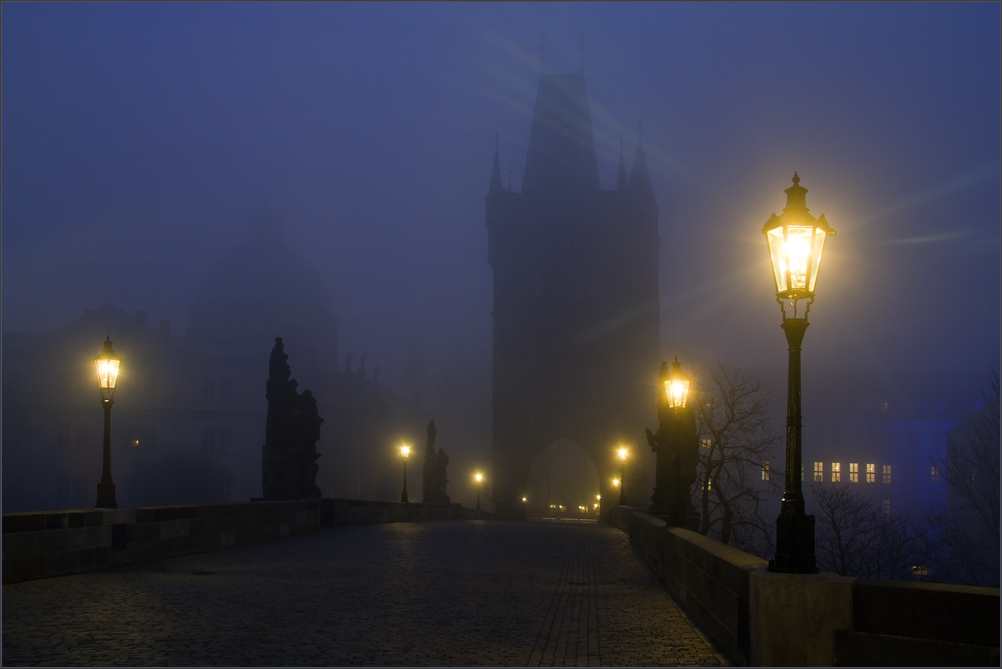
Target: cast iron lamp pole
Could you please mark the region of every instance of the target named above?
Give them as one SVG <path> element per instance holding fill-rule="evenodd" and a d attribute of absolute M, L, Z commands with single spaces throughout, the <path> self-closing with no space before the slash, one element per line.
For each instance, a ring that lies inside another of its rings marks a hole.
<path fill-rule="evenodd" d="M 477 484 L 477 494 L 476 511 L 481 511 L 480 500 L 480 494 L 483 477 L 482 473 L 476 473 L 474 477 Z"/>
<path fill-rule="evenodd" d="M 400 451 L 403 461 L 403 489 L 401 495 L 401 503 L 408 503 L 407 485 L 406 487 L 407 480 L 406 467 L 410 451 L 409 445 L 403 445 L 400 447 Z"/>
<path fill-rule="evenodd" d="M 621 465 L 621 473 L 619 485 L 620 490 L 619 503 L 621 506 L 626 504 L 625 489 L 625 461 L 629 451 L 624 447 L 620 447 L 617 452 Z"/>
<path fill-rule="evenodd" d="M 785 190 L 788 200 L 781 216 L 772 215 L 763 228 L 770 254 L 776 288 L 777 300 L 781 306 L 782 324 L 789 348 L 788 407 L 786 433 L 785 490 L 777 523 L 776 556 L 769 564 L 769 571 L 789 573 L 817 573 L 814 536 L 815 518 L 806 514 L 800 474 L 802 466 L 801 349 L 804 334 L 809 324 L 807 318 L 810 307 L 814 300 L 817 276 L 826 238 L 836 233 L 829 226 L 823 214 L 816 219 L 808 213 L 805 196 L 807 190 L 799 185 L 799 176 L 794 173 L 793 186 Z M 803 314 L 799 313 L 799 303 L 803 299 Z"/>
<path fill-rule="evenodd" d="M 102 477 L 97 486 L 97 508 L 117 508 L 115 496 L 115 486 L 112 480 L 110 463 L 111 455 L 110 418 L 121 358 L 114 353 L 109 335 L 101 353 L 93 359 L 99 380 L 99 386 L 104 414 L 103 457 Z"/>
<path fill-rule="evenodd" d="M 669 406 L 673 411 L 674 437 L 674 472 L 673 493 L 670 510 L 670 523 L 677 527 L 686 527 L 688 505 L 682 491 L 680 470 L 681 466 L 681 433 L 682 412 L 686 404 L 691 379 L 681 371 L 681 365 L 676 357 L 673 363 L 671 372 L 664 383 Z"/>

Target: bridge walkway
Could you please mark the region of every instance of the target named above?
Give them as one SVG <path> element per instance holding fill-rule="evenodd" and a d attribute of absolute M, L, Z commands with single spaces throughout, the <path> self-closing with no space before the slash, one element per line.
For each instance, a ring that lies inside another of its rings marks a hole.
<path fill-rule="evenodd" d="M 625 533 L 605 525 L 544 522 L 441 521 L 323 529 L 315 533 L 105 571 L 3 585 L 2 658 L 3 665 L 216 666 L 722 666 L 729 662 L 676 605 L 632 551 Z"/>

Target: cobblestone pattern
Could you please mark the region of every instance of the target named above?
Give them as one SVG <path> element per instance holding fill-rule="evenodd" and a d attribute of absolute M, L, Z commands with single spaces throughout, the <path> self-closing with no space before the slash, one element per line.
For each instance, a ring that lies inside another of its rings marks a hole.
<path fill-rule="evenodd" d="M 727 661 L 690 622 L 631 551 L 625 534 L 608 526 L 531 522 L 444 521 L 330 529 L 285 539 L 105 571 L 3 585 L 2 658 L 4 666 L 527 666 L 720 666 Z"/>

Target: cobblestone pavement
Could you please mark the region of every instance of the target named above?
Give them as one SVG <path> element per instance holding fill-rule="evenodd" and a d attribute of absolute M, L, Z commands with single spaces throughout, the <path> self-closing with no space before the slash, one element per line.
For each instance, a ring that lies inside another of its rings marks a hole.
<path fill-rule="evenodd" d="M 106 571 L 3 585 L 2 665 L 203 666 L 721 666 L 728 662 L 686 617 L 632 552 L 625 534 L 608 526 L 536 522 L 443 521 L 325 529 L 311 534 Z"/>

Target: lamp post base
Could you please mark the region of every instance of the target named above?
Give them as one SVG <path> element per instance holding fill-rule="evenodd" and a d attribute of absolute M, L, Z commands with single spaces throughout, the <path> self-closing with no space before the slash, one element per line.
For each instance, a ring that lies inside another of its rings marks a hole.
<path fill-rule="evenodd" d="M 815 527 L 814 516 L 794 511 L 782 511 L 777 520 L 777 539 L 775 559 L 769 561 L 769 571 L 781 573 L 794 573 L 807 574 L 818 573 L 814 549 Z"/>
<path fill-rule="evenodd" d="M 97 484 L 97 502 L 94 508 L 118 508 L 115 497 L 115 484 L 108 482 L 102 482 Z"/>
<path fill-rule="evenodd" d="M 401 503 L 409 503 L 407 494 L 408 493 L 404 492 L 401 495 Z"/>

